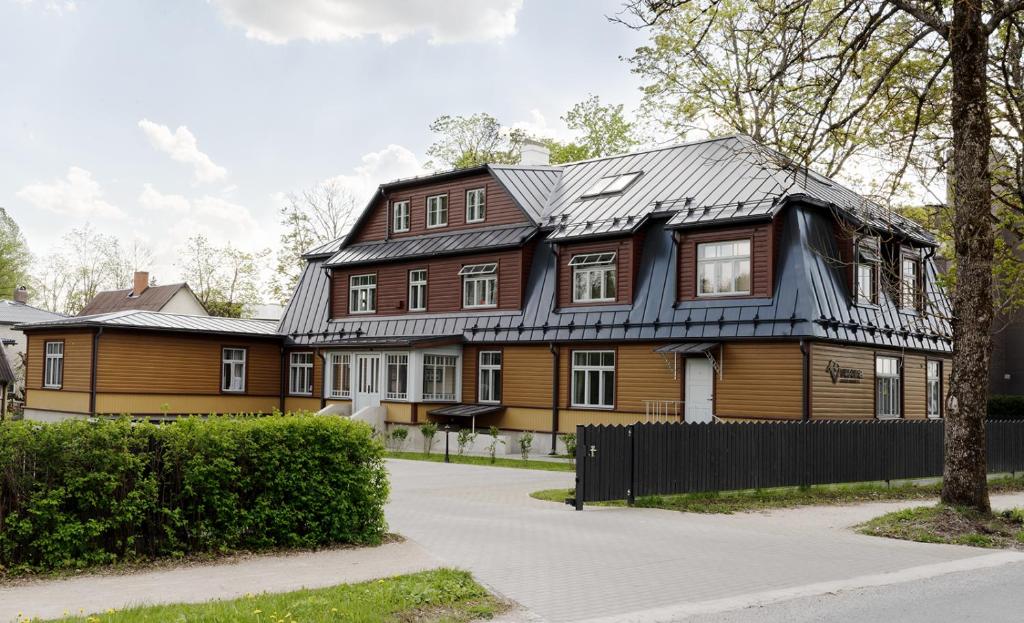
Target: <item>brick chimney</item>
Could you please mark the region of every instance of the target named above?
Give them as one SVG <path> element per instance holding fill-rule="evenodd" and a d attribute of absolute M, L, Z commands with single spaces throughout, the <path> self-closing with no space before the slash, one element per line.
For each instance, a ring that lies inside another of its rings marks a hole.
<path fill-rule="evenodd" d="M 134 271 L 133 288 L 130 296 L 139 296 L 149 287 L 149 273 L 145 271 Z"/>
<path fill-rule="evenodd" d="M 17 303 L 23 304 L 27 304 L 28 296 L 28 291 L 25 285 L 16 287 L 13 293 L 13 300 Z"/>

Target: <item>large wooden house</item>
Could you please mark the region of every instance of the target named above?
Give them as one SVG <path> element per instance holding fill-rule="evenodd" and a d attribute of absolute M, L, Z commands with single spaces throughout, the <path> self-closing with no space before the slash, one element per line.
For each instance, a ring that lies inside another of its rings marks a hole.
<path fill-rule="evenodd" d="M 739 135 L 563 165 L 482 166 L 382 184 L 346 236 L 307 253 L 307 268 L 275 333 L 280 349 L 278 386 L 268 372 L 258 392 L 279 395 L 279 408 L 317 410 L 330 403 L 385 407 L 389 424 L 472 418 L 477 425 L 545 434 L 573 431 L 576 425 L 673 418 L 699 422 L 713 419 L 906 418 L 941 417 L 951 350 L 948 301 L 935 279 L 933 236 L 917 225 Z M 225 386 L 225 375 L 246 375 L 245 391 L 255 391 L 248 358 L 236 372 L 231 344 L 223 334 L 208 341 L 219 346 L 189 354 L 211 363 L 209 384 Z M 28 407 L 48 392 L 44 376 L 44 345 L 58 339 L 53 323 L 28 326 L 37 368 Z M 160 375 L 158 363 L 135 366 L 133 392 L 151 392 L 146 374 Z M 170 358 L 182 356 L 170 341 L 162 347 Z M 89 411 L 104 412 L 98 399 Z"/>

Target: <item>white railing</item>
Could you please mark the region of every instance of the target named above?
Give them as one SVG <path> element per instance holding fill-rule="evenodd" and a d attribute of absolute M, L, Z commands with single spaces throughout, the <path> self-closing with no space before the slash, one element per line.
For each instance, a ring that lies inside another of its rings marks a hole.
<path fill-rule="evenodd" d="M 423 393 L 423 401 L 455 401 L 455 394 L 451 393 L 441 393 L 431 394 Z"/>
<path fill-rule="evenodd" d="M 676 400 L 644 400 L 645 408 L 645 421 L 650 422 L 665 422 L 682 421 L 684 413 L 683 406 L 685 402 Z"/>

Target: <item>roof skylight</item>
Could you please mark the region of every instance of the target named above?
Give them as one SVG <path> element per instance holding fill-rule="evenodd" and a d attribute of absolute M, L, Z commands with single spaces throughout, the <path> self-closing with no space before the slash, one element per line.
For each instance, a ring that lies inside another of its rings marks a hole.
<path fill-rule="evenodd" d="M 582 196 L 589 197 L 601 195 L 618 193 L 623 191 L 641 175 L 642 171 L 633 172 L 604 177 L 597 180 Z"/>

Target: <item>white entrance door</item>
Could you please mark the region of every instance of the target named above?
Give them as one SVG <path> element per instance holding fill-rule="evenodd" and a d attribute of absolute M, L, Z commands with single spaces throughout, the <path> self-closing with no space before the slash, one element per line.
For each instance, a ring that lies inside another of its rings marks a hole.
<path fill-rule="evenodd" d="M 713 368 L 709 360 L 705 357 L 690 357 L 686 359 L 685 372 L 685 385 L 684 392 L 685 406 L 685 422 L 711 422 L 713 418 Z"/>
<path fill-rule="evenodd" d="M 375 354 L 369 355 L 356 355 L 356 382 L 353 394 L 353 413 L 368 406 L 380 406 L 380 356 Z"/>

